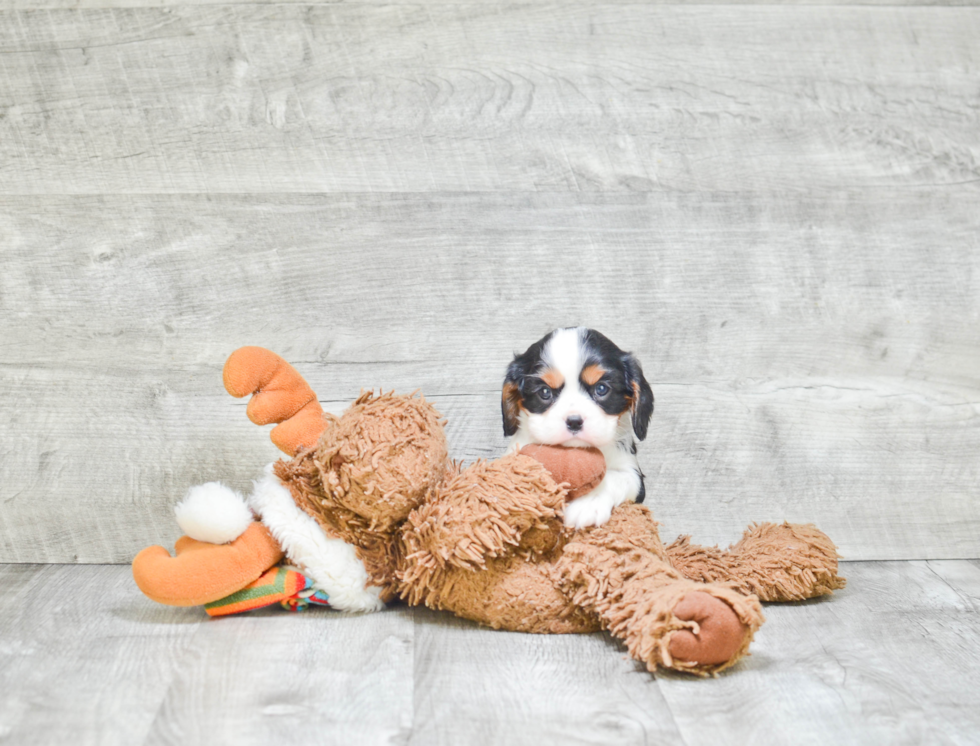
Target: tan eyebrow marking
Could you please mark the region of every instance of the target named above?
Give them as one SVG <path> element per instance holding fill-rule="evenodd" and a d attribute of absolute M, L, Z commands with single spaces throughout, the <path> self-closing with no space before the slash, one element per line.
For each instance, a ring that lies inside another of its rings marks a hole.
<path fill-rule="evenodd" d="M 564 383 L 564 377 L 560 372 L 554 369 L 549 369 L 540 375 L 540 378 L 550 387 L 554 389 L 560 388 Z"/>
<path fill-rule="evenodd" d="M 608 371 L 598 364 L 592 364 L 583 369 L 581 376 L 582 381 L 588 385 L 594 385 L 600 381 L 601 379 Z"/>

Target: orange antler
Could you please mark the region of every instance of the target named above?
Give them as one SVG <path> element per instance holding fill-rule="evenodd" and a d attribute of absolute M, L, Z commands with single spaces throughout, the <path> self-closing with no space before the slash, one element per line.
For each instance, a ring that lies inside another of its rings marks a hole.
<path fill-rule="evenodd" d="M 233 396 L 240 398 L 252 394 L 246 414 L 253 423 L 261 425 L 279 423 L 270 433 L 273 444 L 292 457 L 301 448 L 315 445 L 325 426 L 322 409 L 311 387 L 293 367 L 277 354 L 260 347 L 241 347 L 230 355 L 223 368 L 223 379 L 226 390 Z"/>

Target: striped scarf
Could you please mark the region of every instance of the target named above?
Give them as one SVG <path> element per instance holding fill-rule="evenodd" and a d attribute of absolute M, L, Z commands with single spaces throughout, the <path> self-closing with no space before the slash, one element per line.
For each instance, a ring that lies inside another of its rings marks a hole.
<path fill-rule="evenodd" d="M 301 611 L 311 604 L 316 605 L 329 606 L 328 595 L 324 592 L 315 588 L 312 580 L 294 568 L 287 565 L 276 565 L 268 570 L 258 579 L 244 588 L 220 600 L 205 604 L 206 613 L 210 616 L 215 617 L 245 612 L 267 607 L 278 603 L 284 608 L 290 611 Z"/>

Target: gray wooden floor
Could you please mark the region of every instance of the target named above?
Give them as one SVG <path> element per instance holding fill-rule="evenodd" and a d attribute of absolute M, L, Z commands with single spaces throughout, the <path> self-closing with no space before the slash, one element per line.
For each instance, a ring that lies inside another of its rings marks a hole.
<path fill-rule="evenodd" d="M 373 744 L 692 744 L 964 744 L 980 742 L 980 674 L 975 649 L 980 630 L 980 561 L 965 560 L 846 563 L 849 586 L 829 600 L 770 606 L 752 656 L 723 676 L 707 680 L 645 673 L 608 636 L 537 636 L 490 631 L 443 614 L 403 606 L 368 616 L 346 616 L 326 609 L 299 613 L 270 610 L 210 621 L 200 609 L 171 609 L 141 597 L 124 566 L 0 565 L 4 601 L 0 608 L 0 742 L 13 744 L 276 743 Z"/>

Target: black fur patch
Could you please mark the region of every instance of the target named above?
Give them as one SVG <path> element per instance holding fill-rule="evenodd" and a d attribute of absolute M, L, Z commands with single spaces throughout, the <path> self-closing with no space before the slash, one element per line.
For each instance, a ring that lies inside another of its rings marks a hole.
<path fill-rule="evenodd" d="M 504 396 L 502 400 L 503 428 L 506 436 L 512 436 L 519 428 L 518 408 L 514 402 L 508 401 L 507 393 L 516 391 L 520 398 L 520 403 L 530 412 L 538 414 L 547 410 L 557 397 L 557 391 L 547 404 L 540 396 L 542 388 L 548 385 L 532 374 L 541 369 L 542 363 L 541 354 L 549 339 L 554 335 L 553 331 L 529 347 L 524 353 L 515 355 L 506 372 L 504 383 Z"/>
<path fill-rule="evenodd" d="M 632 413 L 634 433 L 641 442 L 646 436 L 650 419 L 653 413 L 654 401 L 652 390 L 643 375 L 641 366 L 633 355 L 622 350 L 599 332 L 590 329 L 585 332 L 583 341 L 586 355 L 583 367 L 596 363 L 606 369 L 607 373 L 592 386 L 582 384 L 599 406 L 608 414 L 621 414 L 628 410 Z M 605 397 L 597 396 L 595 390 L 600 383 L 606 383 L 611 389 Z"/>

